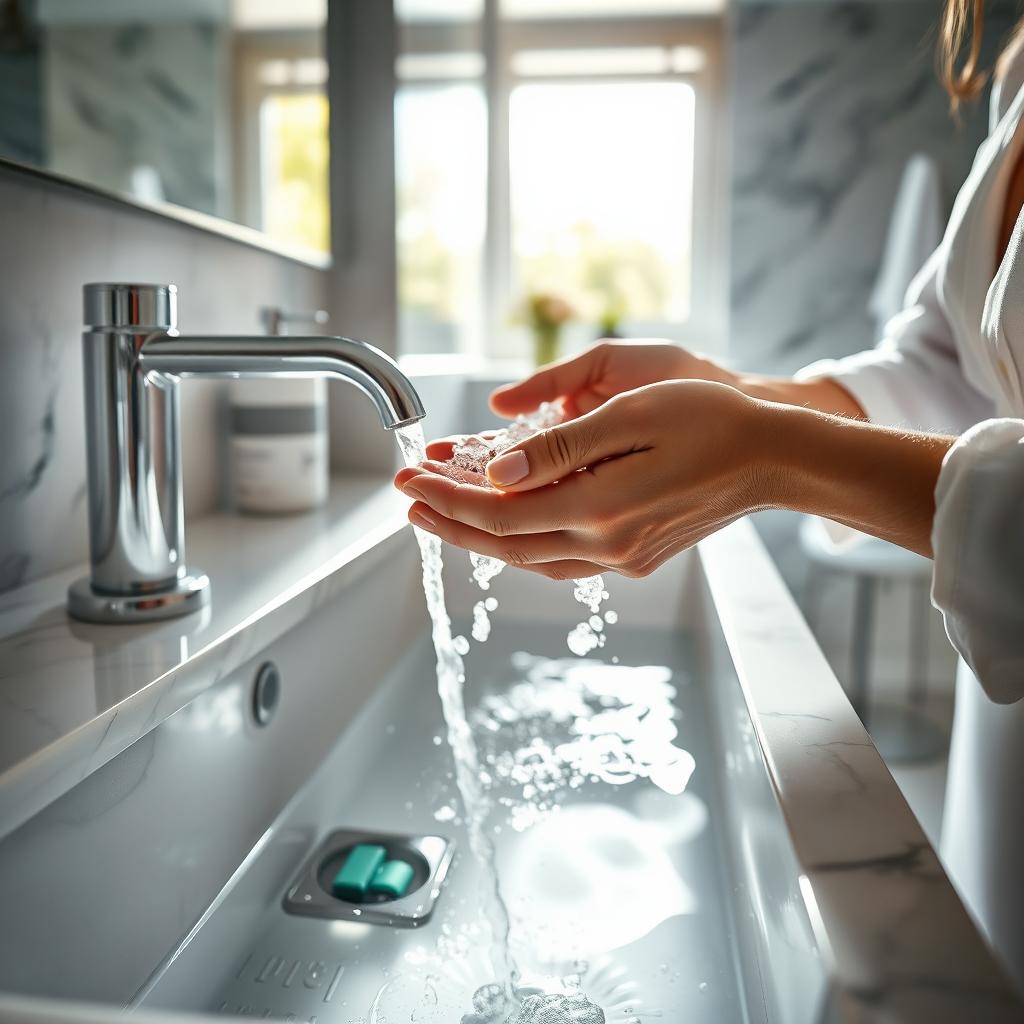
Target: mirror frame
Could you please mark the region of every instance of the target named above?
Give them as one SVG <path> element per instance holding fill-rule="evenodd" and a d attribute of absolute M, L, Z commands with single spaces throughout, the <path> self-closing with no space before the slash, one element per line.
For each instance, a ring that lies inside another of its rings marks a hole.
<path fill-rule="evenodd" d="M 209 214 L 168 202 L 151 202 L 138 199 L 113 189 L 108 189 L 32 165 L 0 156 L 0 171 L 28 177 L 91 197 L 149 214 L 226 238 L 293 261 L 313 269 L 328 270 L 333 266 L 332 254 L 279 242 L 263 231 Z"/>

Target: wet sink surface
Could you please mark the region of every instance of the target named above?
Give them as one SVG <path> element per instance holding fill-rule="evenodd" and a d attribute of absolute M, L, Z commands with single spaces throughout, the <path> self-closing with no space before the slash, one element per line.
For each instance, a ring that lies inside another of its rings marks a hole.
<path fill-rule="evenodd" d="M 471 993 L 490 978 L 483 954 L 487 936 L 478 915 L 480 875 L 467 846 L 460 815 L 433 676 L 433 650 L 424 634 L 328 758 L 263 851 L 144 999 L 145 1005 L 249 1015 L 344 1020 L 374 1019 L 452 1022 L 471 1009 Z M 677 744 L 692 753 L 697 765 L 684 795 L 672 797 L 646 779 L 612 785 L 567 768 L 568 783 L 546 793 L 549 809 L 524 827 L 522 785 L 496 782 L 490 827 L 495 838 L 502 889 L 513 918 L 512 946 L 526 981 L 581 973 L 584 990 L 605 1009 L 610 1022 L 660 1014 L 671 1020 L 720 1022 L 746 1021 L 716 810 L 720 801 L 706 709 L 684 634 L 611 628 L 607 645 L 587 661 L 611 669 L 628 690 L 631 666 L 657 666 L 675 692 Z M 459 849 L 432 920 L 415 931 L 293 917 L 281 910 L 282 881 L 299 848 L 334 826 L 449 835 Z M 525 658 L 569 659 L 565 628 L 501 622 L 499 612 L 491 638 L 467 655 L 467 707 L 471 711 L 523 680 Z M 502 700 L 474 730 L 494 777 L 504 752 L 539 734 L 551 748 L 571 737 L 545 713 L 493 730 L 508 702 Z M 332 799 L 331 779 L 356 773 L 362 783 L 348 800 Z M 557 713 L 557 685 L 545 690 Z M 577 682 L 587 666 L 574 659 Z"/>

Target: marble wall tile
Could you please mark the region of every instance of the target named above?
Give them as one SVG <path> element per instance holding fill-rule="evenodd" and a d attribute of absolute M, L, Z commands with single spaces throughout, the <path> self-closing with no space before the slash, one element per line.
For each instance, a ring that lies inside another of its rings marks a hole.
<path fill-rule="evenodd" d="M 80 348 L 82 285 L 88 281 L 131 280 L 166 282 L 178 284 L 180 329 L 230 333 L 259 331 L 258 307 L 275 302 L 290 308 L 317 308 L 326 304 L 326 274 L 230 239 L 9 169 L 0 167 L 0 530 L 0 591 L 87 559 L 82 377 Z M 220 383 L 187 381 L 181 386 L 186 515 L 198 515 L 218 505 L 222 496 L 224 426 Z"/>
<path fill-rule="evenodd" d="M 0 156 L 34 165 L 45 164 L 44 134 L 42 127 L 42 59 L 40 35 L 24 10 L 17 5 L 0 3 Z"/>
<path fill-rule="evenodd" d="M 116 191 L 136 195 L 142 187 L 153 192 L 145 197 L 166 201 L 211 214 L 228 216 L 229 181 L 228 146 L 232 129 L 228 115 L 231 85 L 228 58 L 230 42 L 227 27 L 211 23 L 55 26 L 46 30 L 43 90 L 45 101 L 44 118 L 51 170 Z"/>
<path fill-rule="evenodd" d="M 793 3 L 743 3 L 736 12 L 733 37 L 734 99 L 731 240 L 731 352 L 744 367 L 787 373 L 817 358 L 855 352 L 874 343 L 874 326 L 867 310 L 900 177 L 907 160 L 917 151 L 931 154 L 939 164 L 948 203 L 965 177 L 987 124 L 984 102 L 967 114 L 960 129 L 952 121 L 934 69 L 934 27 L 941 5 L 935 0 Z M 989 33 L 989 51 L 1010 25 L 1010 14 L 996 5 Z"/>
<path fill-rule="evenodd" d="M 0 61 L 0 108 L 5 114 L 0 120 L 0 156 L 32 165 L 45 164 L 45 149 L 41 122 L 42 118 L 39 82 L 41 73 L 38 52 L 31 50 L 5 54 Z"/>
<path fill-rule="evenodd" d="M 856 352 L 874 344 L 875 324 L 867 309 L 901 175 L 908 159 L 916 152 L 928 153 L 938 162 L 948 209 L 987 129 L 987 104 L 983 100 L 965 114 L 959 127 L 952 121 L 934 65 L 935 25 L 942 6 L 940 0 L 740 0 L 734 13 L 732 37 L 732 168 L 730 238 L 730 356 L 737 366 L 785 375 L 814 360 Z M 909 616 L 915 597 L 899 587 L 881 595 L 877 619 L 882 624 L 873 649 L 875 687 L 902 691 L 906 681 Z M 824 594 L 825 607 L 815 619 L 818 638 L 841 678 L 848 674 L 853 591 L 848 578 L 837 578 Z M 777 510 L 757 515 L 757 525 L 792 590 L 802 594 L 807 567 L 798 542 L 799 515 Z M 932 686 L 952 687 L 952 656 L 939 622 L 931 629 L 928 665 L 918 667 Z M 984 59 L 989 62 L 1013 23 L 1014 5 L 996 0 L 990 6 Z"/>

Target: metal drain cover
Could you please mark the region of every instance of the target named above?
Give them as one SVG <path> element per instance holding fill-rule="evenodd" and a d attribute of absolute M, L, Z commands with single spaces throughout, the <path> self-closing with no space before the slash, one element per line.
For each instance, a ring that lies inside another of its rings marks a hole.
<path fill-rule="evenodd" d="M 339 830 L 330 833 L 307 859 L 298 875 L 288 889 L 283 900 L 283 908 L 291 914 L 403 927 L 417 927 L 428 920 L 440 894 L 440 890 L 454 853 L 454 843 L 441 836 L 412 836 L 350 830 Z M 405 896 L 395 900 L 376 898 L 359 903 L 348 902 L 333 895 L 330 889 L 331 880 L 350 848 L 362 844 L 380 845 L 385 848 L 389 859 L 404 860 L 415 868 L 412 888 Z"/>

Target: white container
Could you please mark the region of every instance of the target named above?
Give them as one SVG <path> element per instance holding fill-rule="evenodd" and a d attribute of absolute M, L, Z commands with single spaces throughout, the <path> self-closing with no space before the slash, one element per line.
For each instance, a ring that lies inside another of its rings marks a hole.
<path fill-rule="evenodd" d="M 327 498 L 329 473 L 327 425 L 327 387 L 324 379 L 255 378 L 235 381 L 231 388 L 231 435 L 229 453 L 234 507 L 240 511 L 267 514 L 292 513 L 313 509 L 323 504 Z"/>

